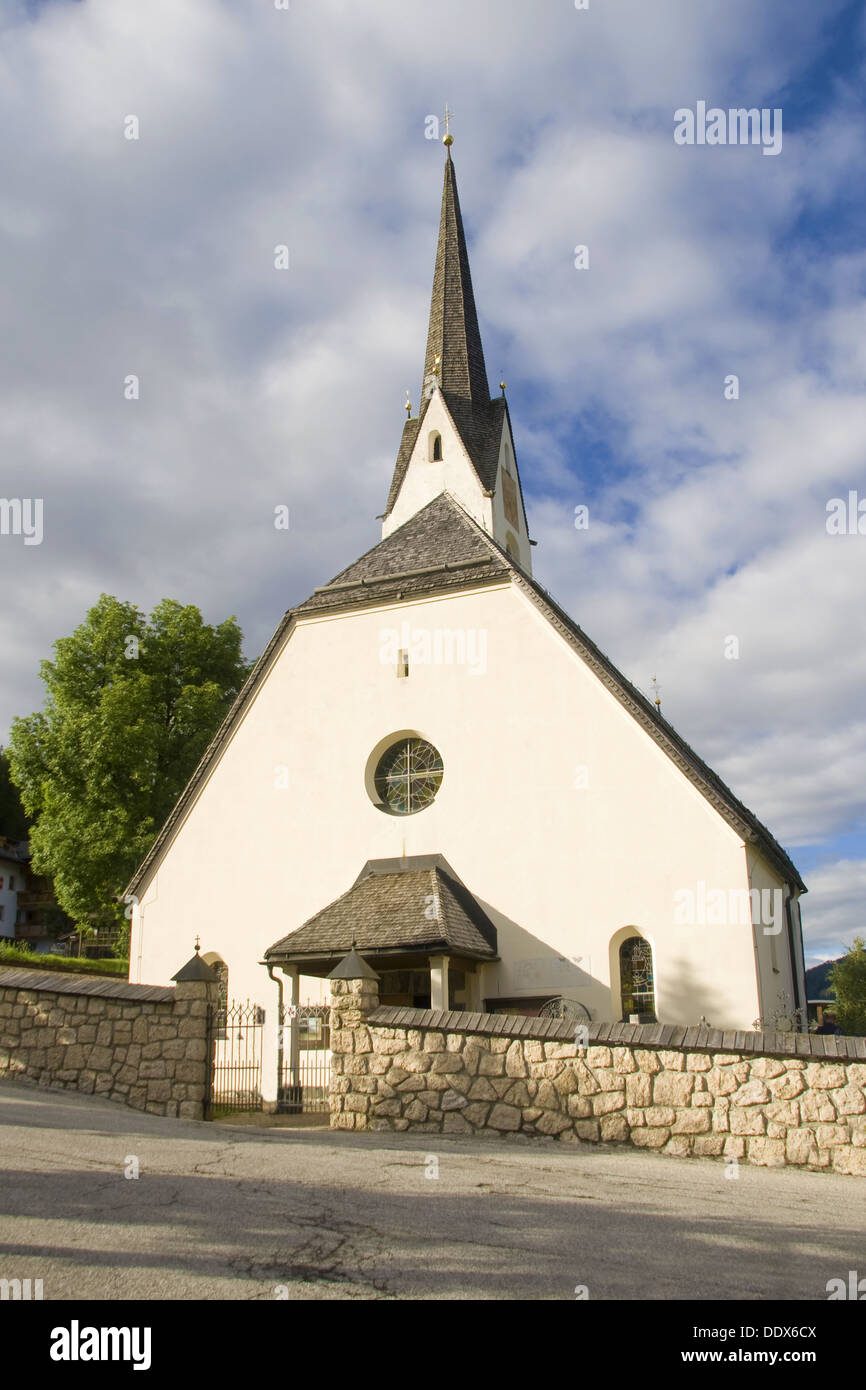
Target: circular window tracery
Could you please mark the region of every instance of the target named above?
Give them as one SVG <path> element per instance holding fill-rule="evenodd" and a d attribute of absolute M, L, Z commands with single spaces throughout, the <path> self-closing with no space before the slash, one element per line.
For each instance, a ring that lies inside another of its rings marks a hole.
<path fill-rule="evenodd" d="M 441 784 L 444 770 L 441 756 L 436 748 L 425 740 L 414 737 L 400 739 L 389 747 L 380 758 L 374 774 L 374 786 L 383 810 L 395 815 L 410 815 L 422 810 L 433 802 Z"/>

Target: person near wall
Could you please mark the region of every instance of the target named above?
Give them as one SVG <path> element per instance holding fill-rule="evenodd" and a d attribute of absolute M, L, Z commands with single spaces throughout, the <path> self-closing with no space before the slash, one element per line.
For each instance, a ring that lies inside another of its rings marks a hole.
<path fill-rule="evenodd" d="M 841 1035 L 841 1028 L 838 1026 L 835 1013 L 831 1011 L 824 1011 L 821 1023 L 815 1031 L 819 1035 Z"/>

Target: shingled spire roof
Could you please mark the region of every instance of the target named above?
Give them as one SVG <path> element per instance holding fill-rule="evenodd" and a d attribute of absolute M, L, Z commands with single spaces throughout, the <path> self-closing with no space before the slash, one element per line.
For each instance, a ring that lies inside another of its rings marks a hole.
<path fill-rule="evenodd" d="M 446 162 L 420 410 L 418 416 L 406 421 L 384 516 L 389 516 L 397 500 L 429 402 L 432 387 L 438 383 L 451 416 L 484 489 L 489 492 L 496 484 L 500 440 L 507 411 L 504 398 L 490 398 L 453 162 L 448 148 Z"/>
<path fill-rule="evenodd" d="M 445 165 L 438 245 L 435 265 L 424 373 L 425 386 L 431 375 L 436 375 L 450 408 L 466 403 L 487 410 L 490 399 L 486 370 L 472 286 L 466 242 L 456 184 L 454 167 L 449 147 Z"/>

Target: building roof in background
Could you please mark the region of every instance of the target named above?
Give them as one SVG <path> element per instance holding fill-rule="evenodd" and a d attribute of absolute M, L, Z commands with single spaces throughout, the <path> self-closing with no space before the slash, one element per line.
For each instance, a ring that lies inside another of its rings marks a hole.
<path fill-rule="evenodd" d="M 30 860 L 29 842 L 25 840 L 14 840 L 0 834 L 0 857 L 17 862 L 26 863 Z"/>

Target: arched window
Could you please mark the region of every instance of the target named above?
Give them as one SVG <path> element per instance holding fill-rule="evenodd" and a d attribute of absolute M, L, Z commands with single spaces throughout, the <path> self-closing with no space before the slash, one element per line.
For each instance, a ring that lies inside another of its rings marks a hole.
<path fill-rule="evenodd" d="M 637 1015 L 640 1022 L 655 1021 L 656 1015 L 653 961 L 651 944 L 640 936 L 634 935 L 626 938 L 619 948 L 620 985 L 623 1021 L 628 1022 L 632 1015 Z"/>
<path fill-rule="evenodd" d="M 429 457 L 431 461 L 442 461 L 442 444 L 441 435 L 437 432 L 432 432 L 430 436 L 429 445 Z"/>
<path fill-rule="evenodd" d="M 226 1033 L 228 1002 L 228 967 L 221 957 L 213 953 L 207 953 L 204 958 L 205 962 L 214 972 L 218 978 L 218 997 L 214 1013 L 214 1034 L 217 1039 L 225 1039 Z"/>

